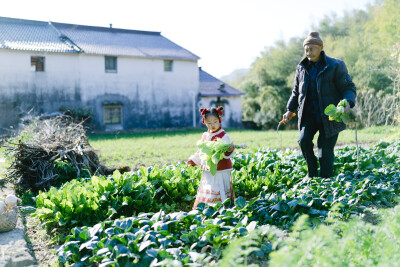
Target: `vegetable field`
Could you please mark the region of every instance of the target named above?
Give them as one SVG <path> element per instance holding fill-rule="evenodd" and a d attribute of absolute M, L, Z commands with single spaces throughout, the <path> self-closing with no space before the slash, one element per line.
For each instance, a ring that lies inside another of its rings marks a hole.
<path fill-rule="evenodd" d="M 292 150 L 261 149 L 236 153 L 232 161 L 234 169 L 232 173 L 234 190 L 237 197 L 232 207 L 229 201 L 211 206 L 200 204 L 195 211 L 191 209 L 202 173 L 197 167 L 188 167 L 183 163 L 143 166 L 130 173 L 121 174 L 117 172 L 109 177 L 96 177 L 77 179 L 66 183 L 62 186 L 39 194 L 36 199 L 37 210 L 32 214 L 56 235 L 61 235 L 62 246 L 57 251 L 59 262 L 69 266 L 244 266 L 252 264 L 278 266 L 308 265 L 319 266 L 361 266 L 385 264 L 400 264 L 398 256 L 390 263 L 389 255 L 399 255 L 400 229 L 397 222 L 400 215 L 396 203 L 400 190 L 400 141 L 378 143 L 368 148 L 360 148 L 360 171 L 356 171 L 356 148 L 352 146 L 335 150 L 335 175 L 331 178 L 304 179 L 307 172 L 306 162 L 298 151 Z M 383 251 L 390 246 L 390 252 Z"/>
<path fill-rule="evenodd" d="M 185 160 L 196 151 L 196 143 L 200 138 L 205 129 L 184 129 L 186 130 L 174 131 L 146 132 L 111 134 L 101 134 L 89 136 L 90 144 L 99 151 L 99 157 L 106 165 L 127 165 L 133 168 L 137 168 L 141 166 L 152 166 L 158 164 L 174 163 Z M 286 126 L 281 128 L 278 135 L 275 130 L 267 131 L 245 130 L 231 130 L 227 131 L 233 141 L 237 144 L 246 143 L 248 146 L 248 151 L 257 150 L 261 148 L 282 149 L 290 148 L 293 149 L 298 149 L 298 130 L 285 130 L 285 128 L 296 127 L 294 120 Z M 400 127 L 371 127 L 359 130 L 358 128 L 358 142 L 369 144 L 383 140 L 387 140 L 395 135 L 399 138 Z M 350 125 L 348 129 L 339 134 L 338 146 L 346 144 L 355 144 L 355 134 L 354 127 Z"/>

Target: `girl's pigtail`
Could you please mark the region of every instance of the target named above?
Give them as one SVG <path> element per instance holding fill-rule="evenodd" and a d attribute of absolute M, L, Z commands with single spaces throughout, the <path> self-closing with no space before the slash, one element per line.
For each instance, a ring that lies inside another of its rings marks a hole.
<path fill-rule="evenodd" d="M 221 106 L 216 109 L 220 117 L 221 116 L 223 115 L 223 112 L 222 112 L 224 108 Z"/>
<path fill-rule="evenodd" d="M 223 112 L 222 112 L 224 108 L 225 107 L 220 106 L 215 110 L 217 111 L 219 116 L 218 116 L 220 124 L 222 121 L 221 117 L 223 114 Z"/>
<path fill-rule="evenodd" d="M 207 108 L 202 108 L 198 111 L 200 111 L 202 116 L 203 116 L 202 122 L 204 125 L 205 121 L 205 113 L 207 112 Z"/>

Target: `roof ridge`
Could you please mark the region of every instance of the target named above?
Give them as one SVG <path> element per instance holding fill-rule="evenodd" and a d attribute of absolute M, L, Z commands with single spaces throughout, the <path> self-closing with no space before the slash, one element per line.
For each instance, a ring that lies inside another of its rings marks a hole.
<path fill-rule="evenodd" d="M 53 24 L 57 24 L 61 26 L 76 26 L 84 28 L 87 28 L 91 30 L 113 31 L 116 32 L 137 33 L 144 34 L 157 35 L 161 35 L 161 32 L 157 31 L 151 31 L 135 30 L 118 28 L 114 28 L 97 26 L 84 25 L 80 24 L 65 23 L 55 22 L 51 22 Z M 17 22 L 21 22 L 38 23 L 45 24 L 50 23 L 46 21 L 36 20 L 24 19 L 18 18 L 4 17 L 0 16 L 0 20 L 3 20 Z"/>
<path fill-rule="evenodd" d="M 22 19 L 18 18 L 4 17 L 0 16 L 0 20 L 8 21 L 13 22 L 26 22 L 35 23 L 48 24 L 48 22 L 44 21 L 34 20 Z"/>
<path fill-rule="evenodd" d="M 95 26 L 76 24 L 66 23 L 52 22 L 55 26 L 56 28 L 57 26 L 64 27 L 68 26 L 70 27 L 74 27 L 82 29 L 92 30 L 103 31 L 111 32 L 128 33 L 148 34 L 149 35 L 161 35 L 161 32 L 153 31 L 134 30 L 128 29 L 115 28 L 107 27 Z"/>

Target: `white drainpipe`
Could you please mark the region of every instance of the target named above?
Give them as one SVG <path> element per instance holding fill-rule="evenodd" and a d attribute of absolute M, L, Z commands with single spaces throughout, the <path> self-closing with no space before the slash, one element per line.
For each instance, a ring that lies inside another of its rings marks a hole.
<path fill-rule="evenodd" d="M 195 92 L 191 91 L 190 90 L 190 95 L 192 96 L 192 100 L 193 116 L 192 115 L 193 122 L 193 127 L 196 127 L 196 96 Z"/>

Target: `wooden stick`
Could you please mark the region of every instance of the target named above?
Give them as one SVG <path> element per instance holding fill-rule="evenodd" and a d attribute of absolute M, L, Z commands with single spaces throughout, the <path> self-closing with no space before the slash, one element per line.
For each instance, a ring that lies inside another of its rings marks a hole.
<path fill-rule="evenodd" d="M 355 136 L 356 142 L 357 158 L 357 171 L 359 171 L 360 170 L 359 165 L 359 149 L 357 135 L 357 122 L 355 122 Z"/>

